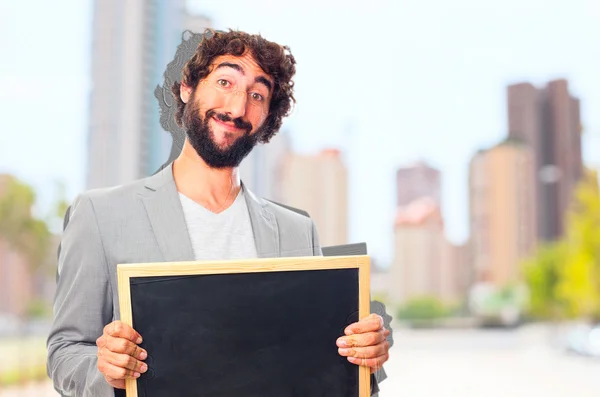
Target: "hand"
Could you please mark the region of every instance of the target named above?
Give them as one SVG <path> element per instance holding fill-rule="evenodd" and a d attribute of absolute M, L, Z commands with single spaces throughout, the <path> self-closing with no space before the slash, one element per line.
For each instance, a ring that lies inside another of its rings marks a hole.
<path fill-rule="evenodd" d="M 354 364 L 370 367 L 372 373 L 382 368 L 383 364 L 389 359 L 389 344 L 386 338 L 390 335 L 390 331 L 384 328 L 384 322 L 382 317 L 376 314 L 372 314 L 367 317 L 359 321 L 348 326 L 345 330 L 346 336 L 340 337 L 337 341 L 338 350 L 340 355 L 347 357 L 348 361 Z"/>
<path fill-rule="evenodd" d="M 98 369 L 104 376 L 107 382 L 114 388 L 125 389 L 125 380 L 139 378 L 140 374 L 146 372 L 148 368 L 146 364 L 138 360 L 145 360 L 147 356 L 147 352 L 138 346 L 142 341 L 142 337 L 131 327 L 119 321 L 115 321 L 104 327 L 103 335 L 97 339 L 96 344 L 98 347 Z"/>

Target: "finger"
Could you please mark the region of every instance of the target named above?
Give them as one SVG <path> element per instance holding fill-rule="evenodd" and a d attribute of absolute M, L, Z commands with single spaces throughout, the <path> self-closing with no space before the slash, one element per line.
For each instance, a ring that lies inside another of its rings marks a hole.
<path fill-rule="evenodd" d="M 379 367 L 370 367 L 370 373 L 372 374 L 383 368 L 383 365 Z"/>
<path fill-rule="evenodd" d="M 145 373 L 148 368 L 147 364 L 129 355 L 125 354 L 112 352 L 106 348 L 104 348 L 99 351 L 99 360 L 102 360 L 114 366 L 129 370 L 133 372 Z"/>
<path fill-rule="evenodd" d="M 386 354 L 381 356 L 373 358 L 365 358 L 347 357 L 348 361 L 356 365 L 370 367 L 372 371 L 375 370 L 381 369 L 388 358 L 388 354 Z"/>
<path fill-rule="evenodd" d="M 112 386 L 115 388 L 120 389 L 125 389 L 126 387 L 126 385 L 125 380 L 121 379 L 114 379 L 110 377 L 106 376 L 105 375 L 105 380 Z"/>
<path fill-rule="evenodd" d="M 147 356 L 147 352 L 143 349 L 137 345 L 130 341 L 124 338 L 115 338 L 109 336 L 106 343 L 103 347 L 107 348 L 109 351 L 117 353 L 123 353 L 141 360 L 145 360 Z"/>
<path fill-rule="evenodd" d="M 388 351 L 389 347 L 387 341 L 374 346 L 363 347 L 345 348 L 339 348 L 338 351 L 340 355 L 348 357 L 363 358 L 367 359 L 370 358 L 374 358 L 385 355 Z"/>
<path fill-rule="evenodd" d="M 110 378 L 114 380 L 136 379 L 140 377 L 140 372 L 133 371 L 129 369 L 114 365 L 110 363 L 105 360 L 99 360 L 98 365 L 98 369 L 106 378 Z"/>
<path fill-rule="evenodd" d="M 342 348 L 351 347 L 364 347 L 377 345 L 381 343 L 386 339 L 384 330 L 376 332 L 370 332 L 342 337 L 337 340 L 337 346 Z"/>
<path fill-rule="evenodd" d="M 104 327 L 104 333 L 113 337 L 119 337 L 127 339 L 134 343 L 138 344 L 142 343 L 142 339 L 141 335 L 137 332 L 130 326 L 120 321 L 115 321 Z"/>
<path fill-rule="evenodd" d="M 382 317 L 376 314 L 372 314 L 367 317 L 346 327 L 345 332 L 346 335 L 358 334 L 363 333 L 376 331 L 383 328 L 384 324 Z"/>
<path fill-rule="evenodd" d="M 373 373 L 379 370 L 383 369 L 384 364 L 389 360 L 389 353 L 386 354 L 386 355 L 377 360 L 377 365 L 370 367 L 371 369 L 371 373 Z"/>
<path fill-rule="evenodd" d="M 106 339 L 103 334 L 102 336 L 97 339 L 96 341 L 96 345 L 100 348 L 104 347 L 106 344 Z"/>

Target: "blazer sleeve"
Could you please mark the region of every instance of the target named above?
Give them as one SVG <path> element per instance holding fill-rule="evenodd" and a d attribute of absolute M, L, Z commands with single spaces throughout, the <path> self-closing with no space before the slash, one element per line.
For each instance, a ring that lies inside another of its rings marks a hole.
<path fill-rule="evenodd" d="M 310 218 L 309 218 L 311 226 L 312 244 L 313 252 L 313 256 L 323 256 L 323 254 L 320 243 L 318 233 L 315 222 Z"/>
<path fill-rule="evenodd" d="M 75 200 L 70 210 L 69 220 L 63 232 L 58 262 L 57 283 L 53 309 L 53 321 L 47 341 L 48 354 L 47 371 L 57 392 L 63 396 L 95 397 L 114 396 L 114 389 L 107 383 L 97 367 L 97 348 L 95 344 L 96 339 L 101 336 L 104 326 L 113 320 L 112 292 L 104 250 L 92 202 L 88 196 L 80 195 Z"/>

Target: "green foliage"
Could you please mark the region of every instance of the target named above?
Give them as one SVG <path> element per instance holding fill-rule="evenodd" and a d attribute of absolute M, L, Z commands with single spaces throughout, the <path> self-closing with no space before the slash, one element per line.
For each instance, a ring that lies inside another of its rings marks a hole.
<path fill-rule="evenodd" d="M 45 222 L 36 218 L 32 215 L 31 210 L 35 202 L 35 194 L 32 188 L 12 177 L 8 177 L 3 187 L 2 193 L 0 196 L 0 237 L 4 240 L 14 249 L 26 257 L 30 265 L 35 269 L 39 268 L 46 257 L 48 253 L 51 241 L 51 234 Z"/>
<path fill-rule="evenodd" d="M 47 353 L 46 346 L 46 338 L 42 336 L 36 336 L 34 337 L 0 338 L 0 391 L 4 387 L 19 384 L 25 382 L 41 380 L 47 379 L 46 368 Z"/>
<path fill-rule="evenodd" d="M 41 364 L 34 367 L 29 368 L 25 370 L 13 369 L 0 373 L 0 387 L 6 387 L 13 386 L 28 382 L 45 381 L 48 377 L 45 364 Z"/>
<path fill-rule="evenodd" d="M 400 320 L 431 320 L 443 318 L 449 315 L 449 311 L 440 300 L 434 297 L 429 297 L 420 297 L 410 300 L 399 309 L 397 315 Z"/>
<path fill-rule="evenodd" d="M 36 198 L 33 188 L 11 176 L 0 175 L 0 240 L 24 258 L 30 269 L 30 277 L 54 277 L 56 270 L 56 248 L 57 240 L 53 234 L 52 229 L 62 230 L 62 221 L 68 204 L 64 198 L 64 188 L 60 183 L 57 187 L 58 196 L 49 214 L 44 217 L 36 217 L 32 212 Z M 49 310 L 41 301 L 26 302 L 28 307 L 25 314 L 35 317 L 46 316 Z"/>
<path fill-rule="evenodd" d="M 547 319 L 559 316 L 561 311 L 561 301 L 557 293 L 557 287 L 559 283 L 559 278 L 561 274 L 561 266 L 564 266 L 566 259 L 566 245 L 562 242 L 558 243 L 542 245 L 534 257 L 526 262 L 524 268 L 524 275 L 529 291 L 529 314 L 534 317 Z"/>
<path fill-rule="evenodd" d="M 518 285 L 506 285 L 495 292 L 489 295 L 488 299 L 484 303 L 491 312 L 497 312 L 507 307 L 513 307 L 519 309 L 521 309 L 523 305 L 523 295 L 521 290 Z"/>
<path fill-rule="evenodd" d="M 27 305 L 26 314 L 28 318 L 49 318 L 52 314 L 52 308 L 49 302 L 39 299 L 34 299 Z"/>
<path fill-rule="evenodd" d="M 62 231 L 62 227 L 65 213 L 70 204 L 66 199 L 66 190 L 64 184 L 57 182 L 55 185 L 55 196 L 53 206 L 50 211 L 47 217 L 46 215 L 45 221 L 49 226 L 55 233 L 59 233 Z"/>
<path fill-rule="evenodd" d="M 384 293 L 375 293 L 372 295 L 371 300 L 380 302 L 387 306 L 389 303 L 389 297 L 387 293 L 383 292 Z"/>
<path fill-rule="evenodd" d="M 541 246 L 535 256 L 524 264 L 525 279 L 530 293 L 530 300 L 529 304 L 530 314 L 536 317 L 550 319 L 583 318 L 600 320 L 600 196 L 596 172 L 588 171 L 576 189 L 572 206 L 567 217 L 565 236 L 562 240 Z"/>
<path fill-rule="evenodd" d="M 567 245 L 567 252 L 565 264 L 561 271 L 557 288 L 557 294 L 564 303 L 565 307 L 565 314 L 569 317 L 579 317 L 598 318 L 600 311 L 600 196 L 598 188 L 597 176 L 590 172 L 585 177 L 575 193 L 574 204 L 568 218 L 568 233 L 565 240 Z"/>

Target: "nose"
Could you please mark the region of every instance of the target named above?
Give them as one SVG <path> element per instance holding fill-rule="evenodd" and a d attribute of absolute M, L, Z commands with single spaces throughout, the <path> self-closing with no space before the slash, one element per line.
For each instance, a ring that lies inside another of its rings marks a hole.
<path fill-rule="evenodd" d="M 243 117 L 245 115 L 247 98 L 246 97 L 246 93 L 242 91 L 236 91 L 230 94 L 227 102 L 227 106 L 226 110 L 229 115 L 234 119 Z"/>

